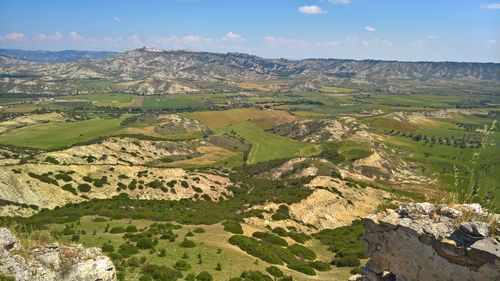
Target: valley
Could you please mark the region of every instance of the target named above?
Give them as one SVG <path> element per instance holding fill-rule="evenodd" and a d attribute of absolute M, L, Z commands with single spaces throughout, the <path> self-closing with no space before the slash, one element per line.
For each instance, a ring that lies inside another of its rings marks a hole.
<path fill-rule="evenodd" d="M 494 214 L 499 212 L 500 159 L 497 146 L 500 141 L 498 122 L 500 97 L 498 77 L 462 78 L 451 69 L 446 79 L 403 79 L 396 76 L 380 82 L 377 77 L 313 79 L 309 87 L 289 88 L 310 80 L 296 73 L 298 65 L 313 63 L 323 65 L 332 61 L 301 61 L 282 65 L 275 63 L 281 77 L 261 77 L 247 69 L 237 84 L 225 81 L 223 89 L 214 85 L 211 92 L 192 85 L 206 82 L 191 76 L 190 84 L 181 87 L 153 82 L 146 90 L 131 80 L 107 82 L 94 80 L 83 83 L 75 75 L 90 79 L 88 72 L 71 72 L 68 77 L 71 83 L 57 82 L 41 93 L 34 89 L 41 82 L 26 83 L 2 77 L 0 100 L 0 225 L 14 230 L 23 239 L 40 239 L 100 248 L 116 267 L 118 280 L 345 280 L 358 272 L 366 260 L 361 219 L 370 214 L 395 208 L 403 203 L 428 201 L 438 204 L 479 203 Z M 141 58 L 163 62 L 171 53 L 154 54 L 145 48 L 100 59 L 94 63 L 135 64 Z M 5 73 L 13 74 L 13 69 L 35 71 L 39 62 L 22 63 L 15 61 Z M 57 74 L 83 61 L 51 63 L 48 72 Z M 31 86 L 13 90 L 10 83 Z M 201 52 L 199 56 L 221 56 Z M 486 69 L 499 66 L 479 65 Z"/>

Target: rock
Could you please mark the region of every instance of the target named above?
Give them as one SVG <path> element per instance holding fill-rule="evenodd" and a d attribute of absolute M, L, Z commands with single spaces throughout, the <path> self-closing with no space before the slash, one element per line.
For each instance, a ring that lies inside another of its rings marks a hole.
<path fill-rule="evenodd" d="M 359 281 L 363 279 L 363 276 L 360 274 L 357 274 L 350 276 L 348 280 L 349 281 Z"/>
<path fill-rule="evenodd" d="M 8 229 L 4 228 L 0 228 L 0 247 L 6 249 L 6 250 L 10 250 L 16 247 L 17 245 L 17 240 L 16 238 Z"/>
<path fill-rule="evenodd" d="M 103 255 L 99 248 L 91 248 L 87 249 L 80 245 L 61 245 L 56 243 L 43 245 L 39 245 L 24 249 L 20 247 L 15 247 L 17 239 L 7 228 L 0 228 L 0 246 L 0 273 L 7 276 L 11 276 L 20 281 L 71 281 L 75 280 L 88 281 L 112 281 L 116 280 L 116 271 L 114 265 L 108 257 Z"/>
<path fill-rule="evenodd" d="M 367 246 L 367 254 L 370 258 L 367 263 L 362 269 L 363 279 L 368 281 L 393 280 L 441 280 L 454 281 L 465 280 L 469 281 L 492 280 L 500 280 L 500 243 L 489 235 L 489 225 L 483 221 L 477 221 L 479 213 L 470 221 L 462 222 L 463 217 L 457 215 L 456 210 L 462 210 L 471 209 L 470 205 L 453 208 L 427 203 L 406 204 L 396 211 L 400 219 L 394 217 L 394 212 L 387 212 L 368 216 L 362 220 L 365 231 L 364 240 Z M 473 206 L 475 212 L 481 211 L 486 215 L 480 206 Z M 385 270 L 391 272 L 384 277 Z M 494 219 L 498 219 L 498 215 L 493 215 Z"/>
<path fill-rule="evenodd" d="M 470 210 L 474 213 L 480 215 L 484 214 L 484 212 L 480 204 L 476 203 L 472 203 L 474 204 L 467 204 L 461 205 L 465 208 Z"/>
<path fill-rule="evenodd" d="M 483 222 L 465 222 L 460 225 L 460 230 L 461 230 L 467 234 L 470 235 L 477 237 L 484 237 L 488 236 L 490 227 L 487 223 Z"/>

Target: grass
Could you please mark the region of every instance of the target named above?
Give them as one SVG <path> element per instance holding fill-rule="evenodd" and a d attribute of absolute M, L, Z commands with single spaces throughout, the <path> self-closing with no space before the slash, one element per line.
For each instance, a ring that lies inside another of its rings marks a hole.
<path fill-rule="evenodd" d="M 248 157 L 248 164 L 253 164 L 270 160 L 288 158 L 300 156 L 310 156 L 320 153 L 320 146 L 318 145 L 303 143 L 299 142 L 283 137 L 266 132 L 254 123 L 252 122 L 244 122 L 230 127 L 226 129 L 226 133 L 234 133 L 251 143 L 252 147 Z"/>
<path fill-rule="evenodd" d="M 102 136 L 108 136 L 119 132 L 123 127 L 119 124 L 128 116 L 124 115 L 119 118 L 97 118 L 83 121 L 58 123 L 50 123 L 38 124 L 17 129 L 4 134 L 0 135 L 0 144 L 30 147 L 35 148 L 51 150 L 65 148 L 77 143 L 87 142 Z"/>
<path fill-rule="evenodd" d="M 223 230 L 220 224 L 204 225 L 205 233 L 196 233 L 188 239 L 195 242 L 197 246 L 193 248 L 183 248 L 179 246 L 187 233 L 194 230 L 197 226 L 185 225 L 173 232 L 179 236 L 174 243 L 167 240 L 159 240 L 155 253 L 151 253 L 147 250 L 140 250 L 139 254 L 134 255 L 138 258 L 145 257 L 150 264 L 164 265 L 170 267 L 179 260 L 185 260 L 192 266 L 189 271 L 184 272 L 184 277 L 189 273 L 196 273 L 207 270 L 217 280 L 228 280 L 233 277 L 239 276 L 243 270 L 257 270 L 263 272 L 270 265 L 262 260 L 255 264 L 255 258 L 245 253 L 235 246 L 230 245 L 227 241 L 232 234 Z M 93 221 L 93 217 L 83 217 L 74 228 L 77 232 L 84 230 L 86 234 L 81 234 L 79 243 L 83 243 L 86 247 L 102 247 L 103 243 L 111 244 L 116 249 L 126 241 L 122 238 L 123 233 L 118 234 L 104 233 L 104 230 L 108 224 L 110 229 L 114 227 L 121 227 L 125 228 L 130 225 L 135 225 L 140 230 L 150 225 L 153 221 L 143 220 L 115 220 L 99 222 Z M 319 272 L 315 278 L 309 278 L 305 275 L 294 271 L 283 266 L 279 268 L 286 274 L 293 276 L 296 281 L 319 280 L 345 280 L 349 275 L 347 268 L 335 268 L 326 272 Z M 126 280 L 138 280 L 141 276 L 139 267 L 130 272 L 129 268 L 126 272 Z M 48 229 L 59 231 L 63 230 L 64 224 L 50 224 Z M 318 249 L 320 256 L 329 257 L 324 249 Z M 166 249 L 165 256 L 160 257 L 159 253 L 162 248 Z M 223 269 L 219 271 L 214 269 L 219 262 Z M 199 253 L 202 258 L 202 264 L 197 263 Z M 312 241 L 311 243 L 319 244 L 319 241 Z M 71 235 L 64 237 L 69 240 Z M 187 258 L 183 258 L 184 254 L 187 254 Z"/>
<path fill-rule="evenodd" d="M 76 99 L 77 100 L 84 100 L 98 107 L 131 107 L 137 96 L 131 94 L 115 93 L 100 93 L 98 94 L 90 94 L 69 96 L 60 97 L 63 99 L 72 100 Z"/>
<path fill-rule="evenodd" d="M 253 121 L 257 123 L 262 127 L 267 128 L 271 126 L 281 124 L 294 119 L 286 111 L 266 110 L 261 110 L 250 108 L 248 109 L 234 109 L 222 111 L 203 111 L 186 114 L 187 116 L 197 120 L 205 124 L 212 129 L 221 129 L 247 121 Z"/>

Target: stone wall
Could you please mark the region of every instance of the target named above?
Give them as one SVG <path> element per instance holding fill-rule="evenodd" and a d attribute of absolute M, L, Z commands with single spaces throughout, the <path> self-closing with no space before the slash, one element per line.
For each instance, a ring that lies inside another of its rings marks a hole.
<path fill-rule="evenodd" d="M 391 210 L 375 215 L 371 215 L 363 219 L 363 223 L 365 230 L 365 241 L 367 245 L 367 255 L 371 258 L 362 269 L 363 276 L 354 276 L 349 280 L 394 280 L 409 281 L 413 280 L 472 281 L 500 280 L 500 238 L 492 232 L 499 233 L 491 221 L 496 221 L 498 227 L 499 216 L 485 213 L 479 205 L 475 204 L 454 206 L 453 208 L 425 203 L 403 205 L 398 210 Z"/>

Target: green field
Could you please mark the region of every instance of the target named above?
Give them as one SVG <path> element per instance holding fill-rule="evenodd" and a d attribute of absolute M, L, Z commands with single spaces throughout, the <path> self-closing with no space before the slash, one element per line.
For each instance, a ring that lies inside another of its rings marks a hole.
<path fill-rule="evenodd" d="M 119 118 L 113 118 L 109 119 L 103 118 L 99 118 L 82 121 L 60 123 L 56 122 L 32 125 L 11 131 L 9 133 L 0 135 L 0 144 L 18 146 L 30 147 L 51 150 L 64 148 L 74 144 L 86 142 L 104 136 L 112 135 L 118 133 L 122 127 L 120 124 L 127 116 L 125 115 Z"/>
<path fill-rule="evenodd" d="M 308 144 L 299 142 L 283 137 L 266 132 L 252 122 L 244 122 L 230 127 L 225 130 L 229 133 L 234 133 L 250 142 L 253 145 L 248 157 L 248 165 L 270 160 L 295 157 L 300 156 L 312 156 L 320 153 L 320 146 L 318 145 Z"/>
<path fill-rule="evenodd" d="M 63 99 L 72 100 L 83 100 L 88 102 L 98 107 L 131 107 L 136 97 L 136 96 L 131 94 L 115 93 L 102 93 L 98 94 L 77 95 L 60 97 Z"/>

